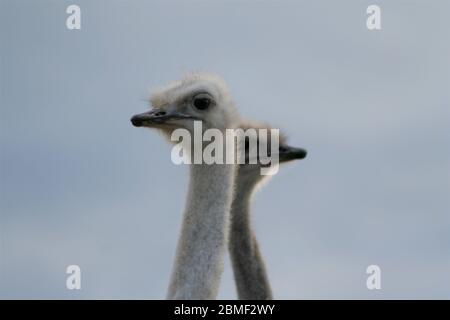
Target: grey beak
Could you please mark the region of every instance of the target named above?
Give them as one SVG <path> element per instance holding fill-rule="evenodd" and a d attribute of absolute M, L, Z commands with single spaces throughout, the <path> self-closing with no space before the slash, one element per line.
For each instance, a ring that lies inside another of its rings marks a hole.
<path fill-rule="evenodd" d="M 137 127 L 157 125 L 158 124 L 162 124 L 169 120 L 184 119 L 193 119 L 194 117 L 184 114 L 176 112 L 169 112 L 159 109 L 155 108 L 147 112 L 135 115 L 131 118 L 131 122 L 133 126 Z"/>
<path fill-rule="evenodd" d="M 279 161 L 281 162 L 285 162 L 297 159 L 303 159 L 307 156 L 307 152 L 305 149 L 292 147 L 287 145 L 280 145 L 279 150 Z"/>

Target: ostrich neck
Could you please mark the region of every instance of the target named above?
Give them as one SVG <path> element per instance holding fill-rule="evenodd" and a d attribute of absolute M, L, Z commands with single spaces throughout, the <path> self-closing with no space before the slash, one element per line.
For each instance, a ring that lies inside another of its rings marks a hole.
<path fill-rule="evenodd" d="M 237 178 L 237 182 L 236 195 L 233 200 L 231 211 L 231 221 L 229 250 L 239 299 L 244 300 L 268 300 L 273 299 L 270 285 L 266 269 L 259 247 L 256 237 L 251 227 L 250 210 L 251 196 L 256 185 L 248 182 L 244 179 Z"/>
<path fill-rule="evenodd" d="M 221 275 L 223 270 L 224 256 L 226 248 L 227 234 L 232 196 L 232 191 L 234 180 L 234 165 L 214 164 L 210 165 L 204 164 L 190 165 L 190 177 L 186 208 L 184 214 L 180 237 L 178 243 L 176 256 L 168 293 L 168 299 L 213 299 L 217 296 Z"/>

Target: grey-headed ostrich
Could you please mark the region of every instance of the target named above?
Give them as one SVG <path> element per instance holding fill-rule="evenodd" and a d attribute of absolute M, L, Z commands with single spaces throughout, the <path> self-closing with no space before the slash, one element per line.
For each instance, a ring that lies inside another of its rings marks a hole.
<path fill-rule="evenodd" d="M 217 296 L 219 284 L 223 268 L 223 263 L 228 235 L 229 218 L 236 165 L 226 164 L 202 164 L 190 164 L 190 175 L 187 199 L 180 236 L 178 242 L 175 260 L 167 295 L 167 299 L 213 299 Z M 133 116 L 131 121 L 134 126 L 155 128 L 160 130 L 168 136 L 177 128 L 185 128 L 193 135 L 195 120 L 202 121 L 203 130 L 213 128 L 218 129 L 224 133 L 227 128 L 236 128 L 241 121 L 223 80 L 215 76 L 206 74 L 192 74 L 153 93 L 150 100 L 153 107 L 151 111 Z"/>
<path fill-rule="evenodd" d="M 229 240 L 229 249 L 238 296 L 239 299 L 246 300 L 266 300 L 273 299 L 272 292 L 266 269 L 255 234 L 251 227 L 251 218 L 250 214 L 251 198 L 255 190 L 263 181 L 269 178 L 260 174 L 261 164 L 243 164 L 238 166 L 238 172 L 235 183 L 235 192 L 232 204 L 231 213 L 231 224 Z M 303 159 L 307 153 L 304 149 L 292 147 L 286 144 L 286 140 L 284 136 L 280 136 L 279 147 L 279 160 L 280 164 L 288 162 L 297 159 Z M 248 122 L 239 126 L 244 129 L 253 128 L 257 129 L 262 128 L 268 128 L 262 125 Z M 245 151 L 247 156 L 250 145 L 246 145 Z"/>

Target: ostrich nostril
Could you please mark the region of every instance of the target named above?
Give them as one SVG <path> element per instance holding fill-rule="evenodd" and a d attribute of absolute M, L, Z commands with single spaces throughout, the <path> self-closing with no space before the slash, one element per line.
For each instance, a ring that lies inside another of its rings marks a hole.
<path fill-rule="evenodd" d="M 163 116 L 167 113 L 164 111 L 160 111 L 156 113 L 155 112 L 155 116 Z"/>

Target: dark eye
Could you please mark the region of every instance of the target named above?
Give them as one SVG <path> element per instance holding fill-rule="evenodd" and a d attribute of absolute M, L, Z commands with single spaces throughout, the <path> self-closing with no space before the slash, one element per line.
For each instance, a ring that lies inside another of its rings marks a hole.
<path fill-rule="evenodd" d="M 210 99 L 206 97 L 199 97 L 194 99 L 193 104 L 196 109 L 202 110 L 206 110 L 211 104 L 211 99 Z"/>
<path fill-rule="evenodd" d="M 200 92 L 202 93 L 197 93 L 192 99 L 192 105 L 195 109 L 203 111 L 213 106 L 215 102 L 213 98 L 209 93 L 205 92 Z"/>

